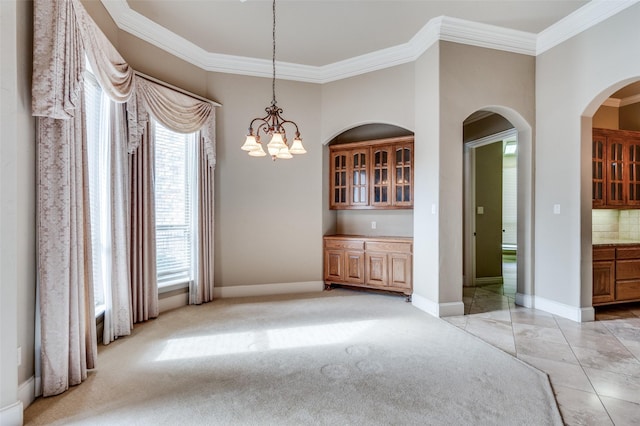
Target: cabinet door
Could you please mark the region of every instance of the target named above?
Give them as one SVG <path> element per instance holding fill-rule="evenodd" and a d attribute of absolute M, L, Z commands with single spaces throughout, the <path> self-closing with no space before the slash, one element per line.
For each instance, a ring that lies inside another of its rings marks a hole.
<path fill-rule="evenodd" d="M 607 173 L 608 186 L 606 192 L 606 204 L 610 206 L 621 206 L 625 204 L 624 189 L 624 157 L 625 145 L 623 137 L 612 136 L 607 139 Z"/>
<path fill-rule="evenodd" d="M 388 275 L 387 271 L 388 261 L 388 255 L 385 253 L 371 253 L 365 252 L 365 272 L 366 284 L 376 286 L 388 286 Z"/>
<path fill-rule="evenodd" d="M 389 256 L 389 277 L 390 275 L 389 284 L 390 286 L 411 289 L 412 285 L 411 276 L 412 267 L 411 262 L 411 255 L 404 253 L 391 253 Z"/>
<path fill-rule="evenodd" d="M 393 189 L 392 202 L 394 206 L 400 206 L 409 207 L 413 205 L 413 144 L 407 144 L 405 145 L 399 145 L 394 147 L 394 166 L 395 172 L 393 176 Z"/>
<path fill-rule="evenodd" d="M 333 208 L 348 206 L 348 156 L 348 151 L 335 151 L 331 153 L 330 163 L 331 164 L 330 177 L 330 207 Z"/>
<path fill-rule="evenodd" d="M 605 191 L 606 191 L 605 174 L 606 169 L 605 164 L 606 142 L 606 137 L 600 133 L 594 130 L 593 134 L 592 153 L 592 207 L 604 207 L 606 198 Z"/>
<path fill-rule="evenodd" d="M 615 285 L 615 261 L 611 260 L 605 261 L 593 261 L 593 293 L 592 304 L 596 305 L 615 301 L 614 287 Z"/>
<path fill-rule="evenodd" d="M 371 206 L 383 207 L 391 205 L 392 196 L 391 185 L 391 172 L 392 149 L 388 146 L 380 146 L 371 149 L 372 163 L 371 171 L 372 175 L 371 202 Z"/>
<path fill-rule="evenodd" d="M 629 137 L 626 142 L 627 164 L 626 163 L 627 185 L 627 205 L 632 206 L 640 206 L 640 138 Z"/>
<path fill-rule="evenodd" d="M 364 252 L 358 251 L 347 251 L 345 254 L 345 282 L 353 284 L 363 284 L 365 279 L 364 275 Z"/>
<path fill-rule="evenodd" d="M 369 161 L 368 163 L 369 152 L 368 148 L 351 150 L 349 156 L 350 161 L 349 168 L 351 178 L 349 191 L 350 195 L 349 205 L 353 206 L 368 206 L 369 176 Z"/>
<path fill-rule="evenodd" d="M 344 251 L 342 250 L 327 249 L 325 252 L 325 281 L 329 282 L 333 281 L 338 282 L 344 282 Z"/>

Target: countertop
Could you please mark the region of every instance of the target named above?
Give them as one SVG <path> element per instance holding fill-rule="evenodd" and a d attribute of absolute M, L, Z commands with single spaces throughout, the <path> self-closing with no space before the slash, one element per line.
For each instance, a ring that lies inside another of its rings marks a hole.
<path fill-rule="evenodd" d="M 328 238 L 350 238 L 368 240 L 392 240 L 412 242 L 414 237 L 392 236 L 386 236 L 364 235 L 342 234 L 330 234 L 323 237 Z"/>
<path fill-rule="evenodd" d="M 594 239 L 591 245 L 601 247 L 613 246 L 636 245 L 640 245 L 640 240 L 618 239 L 613 238 L 611 239 Z"/>

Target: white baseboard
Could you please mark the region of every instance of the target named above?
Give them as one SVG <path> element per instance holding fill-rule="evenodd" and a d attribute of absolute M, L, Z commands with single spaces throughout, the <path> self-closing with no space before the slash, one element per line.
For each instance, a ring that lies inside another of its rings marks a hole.
<path fill-rule="evenodd" d="M 31 376 L 30 378 L 21 384 L 18 388 L 18 397 L 22 404 L 24 408 L 28 407 L 35 399 L 36 392 L 35 381 L 35 376 Z"/>
<path fill-rule="evenodd" d="M 314 292 L 321 292 L 324 288 L 324 281 L 311 281 L 307 282 L 278 283 L 223 287 L 214 287 L 214 298 L 228 298 L 239 297 L 262 296 L 285 294 L 305 293 Z"/>
<path fill-rule="evenodd" d="M 23 406 L 21 401 L 17 401 L 12 404 L 5 407 L 0 408 L 0 426 L 22 426 L 23 422 Z"/>
<path fill-rule="evenodd" d="M 480 286 L 492 284 L 503 284 L 503 277 L 501 276 L 497 276 L 493 277 L 485 277 L 475 278 L 474 283 L 475 286 Z"/>
<path fill-rule="evenodd" d="M 578 322 L 584 322 L 593 321 L 595 318 L 595 312 L 592 306 L 584 308 L 567 305 L 541 297 L 535 296 L 534 303 L 534 308 Z"/>
<path fill-rule="evenodd" d="M 534 300 L 533 296 L 526 294 L 520 293 L 516 293 L 515 300 L 516 305 L 525 307 L 529 308 L 533 308 L 534 304 Z"/>
<path fill-rule="evenodd" d="M 412 304 L 419 309 L 435 317 L 443 317 L 463 315 L 464 313 L 464 306 L 463 302 L 459 302 L 437 303 L 415 293 L 412 296 Z"/>

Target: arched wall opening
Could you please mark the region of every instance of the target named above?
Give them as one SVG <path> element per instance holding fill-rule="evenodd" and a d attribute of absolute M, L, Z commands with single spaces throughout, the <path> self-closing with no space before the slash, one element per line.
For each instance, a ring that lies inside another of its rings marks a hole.
<path fill-rule="evenodd" d="M 627 221 L 634 219 L 636 215 L 640 215 L 640 208 L 630 208 L 626 205 L 611 207 L 604 200 L 604 205 L 595 205 L 594 196 L 593 129 L 621 130 L 640 131 L 640 75 L 619 81 L 603 90 L 586 106 L 580 119 L 581 138 L 580 175 L 581 188 L 580 199 L 581 235 L 580 303 L 582 307 L 591 307 L 603 302 L 602 292 L 604 283 L 595 284 L 599 288 L 594 291 L 594 270 L 593 247 L 605 243 L 621 242 L 625 244 L 636 242 L 640 243 L 640 236 L 625 225 Z M 613 275 L 611 283 L 611 298 L 617 299 Z M 595 319 L 592 315 L 587 320 Z M 597 227 L 593 226 L 597 221 Z M 623 216 L 621 227 L 620 221 Z M 623 155 L 627 154 L 626 149 Z"/>
<path fill-rule="evenodd" d="M 517 226 L 516 233 L 517 237 L 516 260 L 517 269 L 516 304 L 523 306 L 532 307 L 534 294 L 533 259 L 533 146 L 533 134 L 531 125 L 516 111 L 507 107 L 496 105 L 490 105 L 481 108 L 468 116 L 463 123 L 463 129 L 465 129 L 465 122 L 467 132 L 463 131 L 463 142 L 499 134 L 512 129 L 517 138 Z M 469 264 L 463 255 L 464 268 L 467 273 Z M 466 256 L 470 255 L 467 244 L 463 244 Z M 464 164 L 463 168 L 466 175 L 469 164 Z M 465 209 L 474 208 L 466 205 Z M 470 131 L 472 126 L 476 127 Z M 467 229 L 467 233 L 471 230 Z"/>
<path fill-rule="evenodd" d="M 331 210 L 329 206 L 329 146 L 370 140 L 414 135 L 413 131 L 393 124 L 376 122 L 354 125 L 339 132 L 323 142 L 323 190 L 321 195 L 323 199 L 323 235 L 344 234 L 353 235 L 413 237 L 413 210 L 378 210 L 374 209 L 360 210 Z"/>

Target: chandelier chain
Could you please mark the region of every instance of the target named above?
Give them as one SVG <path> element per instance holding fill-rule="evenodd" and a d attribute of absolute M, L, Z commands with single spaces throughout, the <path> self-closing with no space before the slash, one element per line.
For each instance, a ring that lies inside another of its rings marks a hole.
<path fill-rule="evenodd" d="M 273 0 L 273 4 L 272 6 L 273 14 L 272 12 L 273 17 L 272 38 L 273 41 L 272 46 L 273 50 L 272 59 L 272 68 L 273 72 L 272 85 L 272 105 L 276 105 L 275 85 L 276 73 L 276 66 L 275 62 L 276 54 L 276 2 L 277 1 Z"/>

